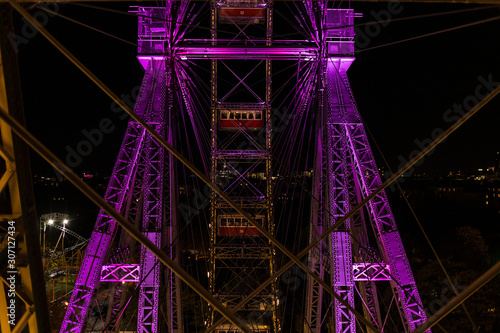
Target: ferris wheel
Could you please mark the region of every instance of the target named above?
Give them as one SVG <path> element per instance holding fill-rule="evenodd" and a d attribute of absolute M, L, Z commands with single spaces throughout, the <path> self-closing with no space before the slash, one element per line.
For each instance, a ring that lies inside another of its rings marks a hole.
<path fill-rule="evenodd" d="M 394 291 L 405 329 L 414 330 L 426 317 L 399 234 L 384 192 L 374 193 L 382 184 L 345 72 L 354 59 L 354 11 L 350 9 L 331 9 L 323 2 L 305 2 L 293 10 L 301 39 L 280 39 L 276 33 L 272 1 L 227 1 L 198 4 L 183 1 L 167 4 L 163 7 L 138 7 L 139 25 L 139 59 L 146 72 L 134 110 L 156 133 L 178 149 L 200 157 L 200 165 L 218 189 L 207 187 L 202 191 L 210 202 L 208 224 L 209 240 L 207 262 L 208 292 L 226 307 L 245 314 L 246 320 L 227 324 L 217 313 L 217 303 L 210 302 L 206 312 L 205 327 L 218 332 L 233 332 L 247 325 L 254 332 L 280 332 L 283 328 L 284 299 L 275 277 L 280 252 L 307 271 L 304 330 L 321 332 L 325 315 L 338 332 L 356 331 L 356 316 L 369 329 L 383 326 L 374 281 L 389 281 Z M 179 261 L 178 222 L 178 179 L 187 174 L 148 132 L 131 120 L 105 197 L 142 229 L 145 236 L 159 248 L 164 248 L 172 260 Z M 79 330 L 85 326 L 91 299 L 100 282 L 139 282 L 137 325 L 139 331 L 158 332 L 161 271 L 160 261 L 143 246 L 140 251 L 140 263 L 132 264 L 134 253 L 112 266 L 112 274 L 108 274 L 105 260 L 111 248 L 130 249 L 130 244 L 123 237 L 115 242 L 116 224 L 101 210 L 84 261 L 60 332 Z M 303 178 L 296 174 L 307 168 L 311 170 L 309 215 L 293 208 L 294 194 L 289 202 L 279 203 L 276 198 L 283 183 Z M 316 246 L 304 264 L 276 239 L 276 231 L 281 227 L 296 228 L 309 224 L 309 243 Z M 168 331 L 185 331 L 182 317 L 181 284 L 180 278 L 170 271 L 166 274 Z M 105 327 L 119 328 L 119 315 L 124 297 L 118 288 L 110 296 Z M 196 13 L 210 12 L 210 23 L 205 32 L 211 38 L 204 38 L 193 26 L 204 22 Z M 343 217 L 359 202 L 372 195 L 366 211 Z M 363 316 L 354 309 L 355 284 L 362 290 Z M 375 233 L 376 244 L 369 244 L 368 227 L 370 223 Z M 283 79 L 274 79 L 273 70 L 285 74 Z M 183 135 L 180 129 L 190 126 Z M 200 148 L 194 153 L 191 144 Z M 280 110 L 282 119 L 275 119 Z"/>
<path fill-rule="evenodd" d="M 186 300 L 188 287 L 196 292 L 204 329 L 209 332 L 279 332 L 284 331 L 325 332 L 383 331 L 389 310 L 380 306 L 378 285 L 386 284 L 402 321 L 397 327 L 410 333 L 426 322 L 427 316 L 384 188 L 391 182 L 381 179 L 346 73 L 354 59 L 354 20 L 358 15 L 351 9 L 330 8 L 327 1 L 276 3 L 269 0 L 224 0 L 217 2 L 172 1 L 155 7 L 133 7 L 139 19 L 138 59 L 146 72 L 104 198 L 107 203 L 94 199 L 101 207 L 59 332 L 81 332 L 97 328 L 112 332 L 130 328 L 131 319 L 125 320 L 127 308 L 135 313 L 133 328 L 141 332 L 185 332 L 198 329 Z M 186 273 L 186 238 L 203 254 L 193 276 Z M 289 318 L 297 302 L 302 316 L 298 324 Z M 295 298 L 294 292 L 301 288 L 303 296 Z M 119 105 L 130 111 L 122 101 Z"/>

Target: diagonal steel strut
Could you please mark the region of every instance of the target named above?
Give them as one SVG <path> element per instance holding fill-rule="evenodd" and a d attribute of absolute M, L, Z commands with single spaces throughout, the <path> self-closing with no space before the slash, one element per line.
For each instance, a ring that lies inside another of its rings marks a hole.
<path fill-rule="evenodd" d="M 301 258 L 328 236 L 331 233 L 342 225 L 363 207 L 372 199 L 392 183 L 420 160 L 479 111 L 485 105 L 500 93 L 500 85 L 489 94 L 461 118 L 451 126 L 423 150 L 382 184 L 344 216 L 338 220 L 335 224 L 330 227 L 320 236 L 303 249 L 296 257 Z M 470 286 L 415 330 L 416 333 L 424 332 L 425 328 L 429 328 L 435 325 L 440 320 L 469 297 L 497 274 L 500 273 L 500 263 L 494 266 L 480 277 Z M 269 278 L 259 287 L 254 290 L 244 299 L 231 310 L 235 312 L 242 308 L 250 299 L 261 291 L 269 284 L 295 264 L 295 262 L 290 261 L 284 265 L 273 275 Z M 222 318 L 206 331 L 206 333 L 212 332 L 217 326 L 223 323 L 224 319 Z M 477 288 L 472 288 L 474 284 Z"/>
<path fill-rule="evenodd" d="M 329 228 L 317 239 L 295 256 L 272 236 L 247 213 L 232 200 L 193 165 L 170 145 L 140 118 L 106 86 L 77 59 L 68 51 L 18 4 L 12 0 L 8 0 L 10 4 L 38 30 L 57 48 L 85 74 L 156 139 L 189 169 L 194 173 L 203 181 L 215 192 L 219 195 L 233 208 L 245 217 L 254 226 L 286 255 L 292 259 L 267 281 L 272 281 L 285 271 L 295 263 L 300 267 L 315 280 L 322 285 L 325 289 L 346 306 L 348 310 L 352 311 L 358 319 L 367 325 L 376 332 L 379 332 L 364 317 L 351 307 L 324 282 L 316 275 L 304 264 L 299 259 L 364 206 L 374 197 L 388 186 L 429 152 L 433 149 L 448 136 L 457 129 L 478 111 L 488 102 L 500 92 L 500 87 L 498 87 L 433 142 L 385 182 L 376 190 L 357 205 L 348 213 Z M 244 301 L 250 298 L 251 293 Z"/>
<path fill-rule="evenodd" d="M 250 92 L 255 97 L 260 101 L 258 102 L 263 102 L 261 98 L 244 82 L 245 79 L 254 72 L 257 67 L 264 61 L 262 59 L 251 71 L 242 78 L 241 78 L 223 61 L 221 61 L 224 66 L 240 81 L 219 101 L 222 102 L 241 84 L 245 86 Z"/>
<path fill-rule="evenodd" d="M 470 297 L 477 291 L 492 279 L 498 274 L 500 273 L 500 262 L 498 262 L 482 275 L 478 278 L 468 287 L 444 306 L 438 311 L 430 317 L 420 326 L 413 333 L 423 333 L 427 329 L 432 327 L 438 323 L 442 319 Z"/>
<path fill-rule="evenodd" d="M 166 148 L 189 169 L 194 173 L 229 204 L 233 208 L 241 214 L 265 236 L 315 280 L 319 283 L 350 311 L 354 313 L 357 318 L 376 332 L 376 328 L 359 313 L 330 288 L 328 284 L 323 281 L 276 239 L 265 229 L 261 226 L 246 212 L 231 199 L 183 156 L 178 152 L 163 138 L 140 118 L 103 83 L 77 59 L 45 29 L 41 26 L 23 9 L 15 2 L 15 1 L 9 0 L 13 7 L 22 15 L 34 26 L 57 48 L 99 87 L 119 105 L 135 120 Z"/>
<path fill-rule="evenodd" d="M 232 323 L 246 332 L 251 332 L 251 329 L 232 313 L 228 309 L 176 263 L 169 256 L 146 237 L 140 230 L 114 209 L 112 205 L 108 203 L 100 196 L 88 185 L 84 182 L 67 166 L 4 110 L 0 107 L 0 117 L 15 133 L 41 156 L 63 175 L 95 204 L 100 207 L 110 216 L 127 232 L 150 251 L 166 266 L 171 270 L 204 299 L 212 305 L 216 310 L 220 312 Z"/>
<path fill-rule="evenodd" d="M 124 110 L 159 142 L 175 157 L 179 160 L 214 191 L 219 195 L 234 209 L 243 216 L 279 249 L 316 281 L 320 284 L 334 297 L 351 312 L 362 322 L 375 332 L 380 333 L 365 317 L 353 308 L 336 293 L 333 290 L 327 283 L 322 280 L 303 263 L 290 251 L 265 229 L 255 221 L 251 215 L 246 212 L 237 204 L 215 184 L 210 181 L 204 174 L 193 165 L 153 129 L 141 118 L 134 113 L 132 109 L 115 94 L 56 39 L 25 10 L 14 0 L 8 0 L 11 5 L 50 42 L 86 75 Z M 149 245 L 149 240 L 145 240 Z"/>

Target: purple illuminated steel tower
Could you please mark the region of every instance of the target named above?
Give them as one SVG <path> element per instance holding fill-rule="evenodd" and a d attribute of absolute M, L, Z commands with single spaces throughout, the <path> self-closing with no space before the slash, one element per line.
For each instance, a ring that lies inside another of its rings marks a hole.
<path fill-rule="evenodd" d="M 158 323 L 161 271 L 158 259 L 142 246 L 138 248 L 127 234 L 118 235 L 116 222 L 101 210 L 89 243 L 60 332 L 84 332 L 89 312 L 94 306 L 94 299 L 101 283 L 112 283 L 108 300 L 108 309 L 105 322 L 101 323 L 99 328 L 111 332 L 118 332 L 126 301 L 124 292 L 130 283 L 140 283 L 137 319 L 137 333 L 158 332 Z M 176 228 L 177 194 L 176 171 L 173 157 L 137 123 L 131 120 L 128 124 L 125 135 L 105 196 L 106 200 L 114 204 L 115 208 L 142 230 L 145 235 L 157 246 L 166 250 L 175 261 L 178 257 L 176 253 Z M 139 8 L 139 57 L 145 73 L 134 111 L 162 136 L 174 145 L 173 121 L 174 103 L 172 84 L 173 61 L 167 55 L 177 26 L 171 23 L 170 6 L 159 8 Z M 181 311 L 177 311 L 180 298 L 180 280 L 168 271 L 164 279 L 167 285 L 167 315 L 170 332 L 183 332 Z M 140 263 L 133 263 L 133 255 L 139 253 Z M 175 7 L 181 11 L 185 3 Z"/>
<path fill-rule="evenodd" d="M 138 7 L 139 23 L 139 60 L 146 70 L 134 111 L 174 146 L 178 139 L 176 113 L 181 104 L 193 126 L 194 136 L 200 137 L 194 117 L 201 114 L 210 119 L 209 178 L 273 236 L 275 232 L 273 150 L 272 62 L 284 60 L 298 63 L 298 95 L 290 109 L 295 113 L 314 117 L 315 146 L 309 240 L 314 239 L 382 184 L 346 73 L 354 58 L 354 11 L 350 9 L 327 9 L 328 1 L 311 1 L 295 2 L 297 26 L 310 28 L 303 32 L 304 40 L 280 40 L 273 37 L 273 4 L 271 0 L 223 0 L 210 2 L 206 7 L 190 1 L 168 1 L 164 7 Z M 410 332 L 427 319 L 417 289 L 385 192 L 381 192 L 362 209 L 309 253 L 307 260 L 310 269 L 322 279 L 328 280 L 335 292 L 354 308 L 358 289 L 365 317 L 380 329 L 383 325 L 377 297 L 376 280 L 390 283 L 406 333 Z M 125 234 L 118 235 L 116 222 L 100 211 L 60 332 L 83 332 L 101 282 L 111 284 L 104 330 L 118 332 L 129 286 L 140 285 L 137 319 L 137 332 L 159 332 L 160 283 L 165 280 L 166 302 L 164 306 L 168 332 L 185 332 L 182 317 L 180 280 L 168 270 L 164 270 L 155 257 Z M 137 123 L 130 120 L 105 197 L 110 202 L 154 243 L 178 261 L 177 232 L 178 189 L 175 159 Z M 230 309 L 277 271 L 276 247 L 219 195 L 210 194 L 209 240 L 207 290 Z M 325 292 L 319 283 L 307 277 L 303 332 L 322 333 L 330 326 L 338 333 L 357 331 L 355 317 L 346 307 Z M 275 280 L 237 312 L 258 333 L 281 332 L 284 321 L 280 316 L 280 292 Z M 190 66 L 207 70 L 210 75 L 208 107 L 198 109 L 193 101 L 197 93 Z M 197 38 L 186 37 L 187 28 L 203 24 L 197 15 L 202 12 L 210 12 L 209 37 Z M 315 64 L 310 79 L 299 81 L 303 62 Z M 205 323 L 208 328 L 220 318 L 217 312 L 209 306 Z M 216 332 L 233 333 L 240 331 L 228 324 L 214 328 Z M 261 84 L 253 85 L 251 80 L 260 80 Z"/>
<path fill-rule="evenodd" d="M 312 204 L 310 231 L 310 241 L 320 235 L 366 196 L 379 187 L 382 182 L 364 128 L 354 100 L 346 72 L 354 59 L 354 11 L 350 9 L 344 10 L 325 9 L 318 19 L 324 33 L 321 37 L 323 55 L 320 59 L 323 79 L 319 87 L 320 100 L 316 125 L 318 135 L 316 143 L 313 192 L 317 199 Z M 335 291 L 353 307 L 357 283 L 365 317 L 379 329 L 383 327 L 378 301 L 375 281 L 390 281 L 405 331 L 409 332 L 425 321 L 426 317 L 401 239 L 384 190 L 367 204 L 365 208 L 348 220 L 338 229 L 318 248 L 310 252 L 308 258 L 310 268 L 322 277 L 329 276 Z M 305 323 L 304 332 L 322 332 L 324 317 L 328 310 L 322 308 L 324 293 L 320 285 L 309 277 L 307 288 Z M 334 299 L 331 318 L 336 332 L 356 332 L 355 316 Z M 377 251 L 370 247 L 368 232 L 373 230 Z M 317 10 L 321 4 L 317 3 L 308 6 Z"/>

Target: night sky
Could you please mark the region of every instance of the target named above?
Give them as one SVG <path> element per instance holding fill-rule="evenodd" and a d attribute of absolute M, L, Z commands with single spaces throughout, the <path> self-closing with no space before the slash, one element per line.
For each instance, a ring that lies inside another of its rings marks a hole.
<path fill-rule="evenodd" d="M 414 141 L 427 142 L 435 129 L 447 129 L 456 118 L 457 113 L 447 110 L 463 104 L 467 97 L 475 95 L 476 88 L 481 84 L 480 77 L 493 82 L 500 82 L 500 68 L 497 63 L 500 56 L 500 20 L 416 40 L 370 50 L 369 48 L 500 15 L 498 8 L 466 13 L 395 22 L 359 27 L 356 60 L 349 71 L 352 88 L 366 125 L 392 168 L 399 166 L 418 146 Z M 26 117 L 29 129 L 60 156 L 65 159 L 68 147 L 75 149 L 80 141 L 86 139 L 82 131 L 96 129 L 103 118 L 110 119 L 113 129 L 92 152 L 79 163 L 75 170 L 80 171 L 84 169 L 106 173 L 110 172 L 121 141 L 126 122 L 112 111 L 112 102 L 52 46 L 40 35 L 29 35 L 26 42 L 19 45 L 19 51 Z M 51 17 L 46 26 L 60 41 L 119 95 L 129 95 L 140 84 L 143 71 L 137 60 L 135 47 L 57 17 Z M 500 150 L 498 132 L 500 102 L 496 100 L 486 107 L 428 157 L 418 170 L 434 174 L 460 170 L 468 171 L 493 165 L 496 151 Z M 136 18 L 70 4 L 59 6 L 59 13 L 132 42 L 136 40 Z M 393 5 L 392 19 L 473 7 L 462 5 L 403 4 Z M 352 7 L 364 15 L 357 23 L 376 20 L 388 12 L 389 4 L 352 3 Z M 97 4 L 125 11 L 134 3 L 112 4 Z M 36 172 L 52 170 L 35 159 L 33 168 Z M 23 32 L 23 22 L 18 21 L 21 36 Z M 379 167 L 384 162 L 377 156 Z M 487 90 L 479 88 L 482 94 Z"/>
<path fill-rule="evenodd" d="M 434 129 L 447 129 L 457 118 L 457 113 L 448 110 L 473 100 L 476 88 L 481 84 L 477 77 L 490 78 L 496 82 L 500 81 L 500 69 L 498 64 L 500 20 L 430 37 L 359 53 L 350 71 L 351 82 L 362 116 L 392 167 L 400 165 L 402 159 L 408 160 L 411 153 L 418 147 L 414 140 L 422 142 L 431 138 Z M 474 170 L 492 165 L 496 152 L 499 148 L 498 127 L 500 102 L 496 100 L 482 110 L 444 143 L 424 162 L 419 170 L 435 173 L 442 173 L 452 170 Z M 388 43 L 499 15 L 498 9 L 475 12 L 391 23 L 366 48 Z M 402 17 L 466 8 L 466 6 L 438 6 L 401 4 L 403 10 L 397 17 Z M 361 9 L 366 19 L 370 17 L 369 10 Z"/>
<path fill-rule="evenodd" d="M 359 26 L 358 34 L 368 37 L 358 41 L 356 59 L 348 72 L 353 92 L 366 127 L 371 135 L 372 147 L 379 167 L 386 168 L 374 142 L 378 145 L 393 171 L 421 150 L 415 141 L 428 142 L 433 132 L 448 128 L 457 117 L 453 110 L 455 104 L 462 105 L 466 99 L 470 101 L 482 80 L 500 82 L 500 45 L 500 20 L 434 36 L 370 50 L 370 48 L 500 15 L 497 8 L 466 13 L 388 23 L 384 26 Z M 18 35 L 28 36 L 25 43 L 18 45 L 25 111 L 28 129 L 64 161 L 68 158 L 68 150 L 76 150 L 79 143 L 87 139 L 83 133 L 98 128 L 103 119 L 111 130 L 104 134 L 100 143 L 79 161 L 72 158 L 72 167 L 76 172 L 88 171 L 105 177 L 110 175 L 122 140 L 126 122 L 113 109 L 113 102 L 39 34 L 31 34 L 17 15 Z M 49 19 L 46 28 L 118 95 L 126 99 L 135 92 L 142 80 L 143 70 L 136 58 L 137 50 L 134 46 L 74 24 L 56 16 Z M 498 134 L 500 100 L 496 98 L 434 151 L 414 172 L 441 175 L 453 171 L 469 172 L 492 166 L 500 146 Z M 137 39 L 137 17 L 66 4 L 59 7 L 59 13 L 134 43 Z M 69 199 L 65 211 L 89 225 L 77 224 L 83 234 L 89 234 L 98 209 L 76 191 L 65 193 Z M 408 4 L 402 3 L 392 18 L 398 18 L 471 8 L 464 5 L 450 5 Z M 364 15 L 357 23 L 372 21 L 389 10 L 388 4 L 353 3 L 353 7 Z M 52 177 L 56 175 L 52 167 L 32 152 L 32 169 L 34 174 Z M 113 4 L 98 3 L 98 5 L 127 12 L 133 3 Z M 47 213 L 56 208 L 39 202 L 38 214 Z M 484 95 L 485 89 L 480 87 L 479 92 Z"/>
<path fill-rule="evenodd" d="M 359 27 L 356 60 L 348 71 L 352 89 L 366 126 L 379 167 L 384 167 L 384 161 L 376 146 L 380 148 L 390 167 L 394 171 L 421 149 L 418 143 L 430 141 L 434 133 L 447 129 L 457 118 L 457 108 L 467 102 L 471 107 L 478 91 L 482 95 L 500 83 L 500 20 L 437 35 L 388 46 L 383 45 L 500 15 L 499 7 L 459 14 L 400 21 Z M 105 122 L 109 131 L 103 134 L 101 142 L 93 146 L 88 155 L 71 165 L 76 172 L 88 171 L 105 176 L 110 176 L 127 122 L 114 112 L 111 100 L 39 34 L 32 33 L 16 14 L 18 34 L 26 37 L 25 43 L 18 45 L 24 105 L 28 129 L 63 160 L 67 161 L 68 149 L 75 150 L 82 140 L 86 140 L 85 131 L 91 132 Z M 48 20 L 46 28 L 118 95 L 128 99 L 141 83 L 144 71 L 136 59 L 137 47 L 77 25 L 56 16 Z M 435 175 L 456 171 L 470 172 L 494 165 L 496 154 L 500 149 L 499 131 L 500 117 L 500 97 L 497 97 L 427 157 L 417 171 Z M 62 14 L 133 43 L 137 41 L 137 18 L 83 7 L 73 4 L 63 4 L 57 10 Z M 68 209 L 72 219 L 83 223 L 73 224 L 71 228 L 88 237 L 98 210 L 81 195 L 70 194 Z M 425 206 L 422 221 L 434 242 L 444 235 L 439 233 L 458 221 L 445 208 Z M 438 5 L 401 3 L 390 17 L 401 18 L 475 7 L 463 5 Z M 356 23 L 376 20 L 388 10 L 389 3 L 356 3 L 351 7 L 364 14 Z M 408 249 L 424 243 L 415 223 L 400 223 L 400 231 Z M 54 169 L 32 153 L 32 173 L 54 176 Z M 92 3 L 98 6 L 128 11 L 133 2 L 121 3 Z M 407 217 L 399 220 L 404 222 L 412 219 L 406 209 L 393 204 L 395 215 Z M 471 221 L 478 224 L 477 212 L 470 210 Z M 390 200 L 397 199 L 397 193 L 392 193 Z M 39 214 L 49 212 L 37 207 Z M 35 14 L 40 10 L 34 7 L 30 13 Z"/>

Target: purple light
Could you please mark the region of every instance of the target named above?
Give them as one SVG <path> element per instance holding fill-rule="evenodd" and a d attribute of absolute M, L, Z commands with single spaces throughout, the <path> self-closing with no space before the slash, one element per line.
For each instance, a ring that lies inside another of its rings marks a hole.
<path fill-rule="evenodd" d="M 324 227 L 332 224 L 351 209 L 350 199 L 354 194 L 365 198 L 382 183 L 354 100 L 346 73 L 354 59 L 354 11 L 350 9 L 325 9 L 326 22 L 315 30 L 303 41 L 273 41 L 271 46 L 267 40 L 247 40 L 255 46 L 222 46 L 212 45 L 213 40 L 184 40 L 178 25 L 172 26 L 168 2 L 166 7 L 139 7 L 139 48 L 137 58 L 146 71 L 134 111 L 148 121 L 161 136 L 170 137 L 175 135 L 166 131 L 165 112 L 168 108 L 166 87 L 171 85 L 171 74 L 165 64 L 171 60 L 220 59 L 249 59 L 314 61 L 322 66 L 325 88 L 323 109 L 326 114 L 325 137 L 317 138 L 321 169 L 326 167 L 328 176 L 321 170 L 320 188 L 330 200 L 321 204 L 327 205 L 332 215 L 320 224 L 311 226 L 311 235 L 321 234 Z M 327 269 L 335 291 L 354 307 L 354 283 L 358 281 L 389 281 L 398 294 L 397 300 L 411 331 L 426 319 L 411 270 L 386 195 L 383 191 L 367 205 L 384 262 L 355 263 L 349 231 L 353 222 L 348 220 L 342 229 L 331 234 L 323 246 L 333 255 L 327 266 L 322 253 L 309 256 L 311 268 L 323 278 Z M 115 221 L 100 210 L 74 289 L 60 332 L 82 332 L 99 282 L 141 282 L 138 306 L 137 332 L 158 332 L 160 267 L 158 259 L 142 246 L 140 264 L 123 263 L 103 265 L 117 230 Z M 160 145 L 131 120 L 128 127 L 104 198 L 119 211 L 126 205 L 129 192 L 134 185 L 139 160 L 143 162 L 138 176 L 143 184 L 142 229 L 147 237 L 159 247 L 173 238 L 176 222 L 168 219 L 164 222 L 164 213 L 169 214 L 172 201 L 164 190 L 175 183 L 169 164 L 171 160 Z M 271 143 L 263 150 L 212 150 L 214 159 L 269 161 Z M 249 181 L 246 185 L 254 192 L 238 198 L 234 187 L 245 178 L 248 171 L 233 170 L 236 180 L 226 188 L 234 200 L 253 202 L 269 200 L 271 185 L 263 192 Z M 356 332 L 355 316 L 335 299 L 334 308 L 336 332 Z M 308 319 L 315 315 L 321 319 L 321 287 L 308 285 L 308 293 L 315 300 L 316 308 L 306 310 Z M 319 88 L 312 81 L 301 82 L 298 114 L 306 109 L 306 96 Z M 174 294 L 175 278 L 170 271 L 167 278 L 171 294 L 167 296 L 171 310 L 177 305 Z M 260 103 L 247 103 L 250 109 L 270 110 L 270 99 L 259 99 Z M 266 4 L 244 3 L 241 8 L 254 7 L 267 11 Z M 305 1 L 306 13 L 313 18 L 312 1 Z M 168 314 L 169 326 L 174 320 L 174 310 Z M 187 87 L 180 85 L 185 99 L 189 92 Z M 321 331 L 321 320 L 317 320 L 315 333 Z M 188 2 L 182 1 L 179 12 L 185 10 Z M 220 103 L 219 107 L 231 110 L 232 106 Z M 173 32 L 174 40 L 168 40 L 167 32 Z M 218 3 L 223 6 L 231 7 L 231 3 Z M 258 22 L 265 20 L 265 16 L 259 16 Z M 209 272 L 209 281 L 215 281 Z M 176 252 L 170 247 L 171 256 Z M 162 234 L 168 238 L 161 241 Z M 188 108 L 191 117 L 194 111 Z"/>
<path fill-rule="evenodd" d="M 85 254 L 78 275 L 64 319 L 59 333 L 74 332 L 81 332 L 87 318 L 88 312 L 92 298 L 96 289 L 104 259 L 112 239 L 116 231 L 116 222 L 108 216 L 101 210 L 99 214 Z M 104 198 L 109 202 L 113 204 L 116 210 L 120 211 L 123 204 L 131 176 L 136 167 L 140 148 L 141 148 L 145 130 L 137 128 L 135 123 L 131 121 L 128 125 L 122 145 Z"/>
<path fill-rule="evenodd" d="M 101 275 L 100 282 L 140 282 L 140 264 L 113 264 L 111 265 L 102 265 Z"/>
<path fill-rule="evenodd" d="M 336 58 L 328 60 L 327 69 L 327 86 L 330 91 L 330 113 L 328 117 L 331 137 L 336 137 L 344 142 L 335 146 L 329 145 L 334 149 L 328 150 L 334 160 L 343 160 L 346 153 L 350 155 L 354 163 L 351 167 L 359 182 L 359 190 L 364 198 L 369 195 L 382 184 L 361 119 L 351 93 L 346 71 L 352 61 L 344 62 Z M 377 237 L 380 241 L 378 247 L 387 263 L 391 276 L 391 284 L 401 297 L 397 297 L 405 319 L 412 330 L 425 321 L 426 317 L 411 270 L 391 209 L 384 190 L 368 203 L 369 212 L 373 219 L 373 228 L 377 233 Z M 330 179 L 338 179 L 343 173 L 342 168 L 335 171 L 330 169 Z M 378 279 L 386 280 L 389 275 L 388 270 L 379 272 Z M 336 305 L 336 311 L 340 314 L 344 311 L 341 307 Z M 341 264 L 345 258 L 337 258 Z M 330 205 L 335 206 L 336 201 L 332 201 Z M 331 189 L 337 186 L 334 182 Z"/>

